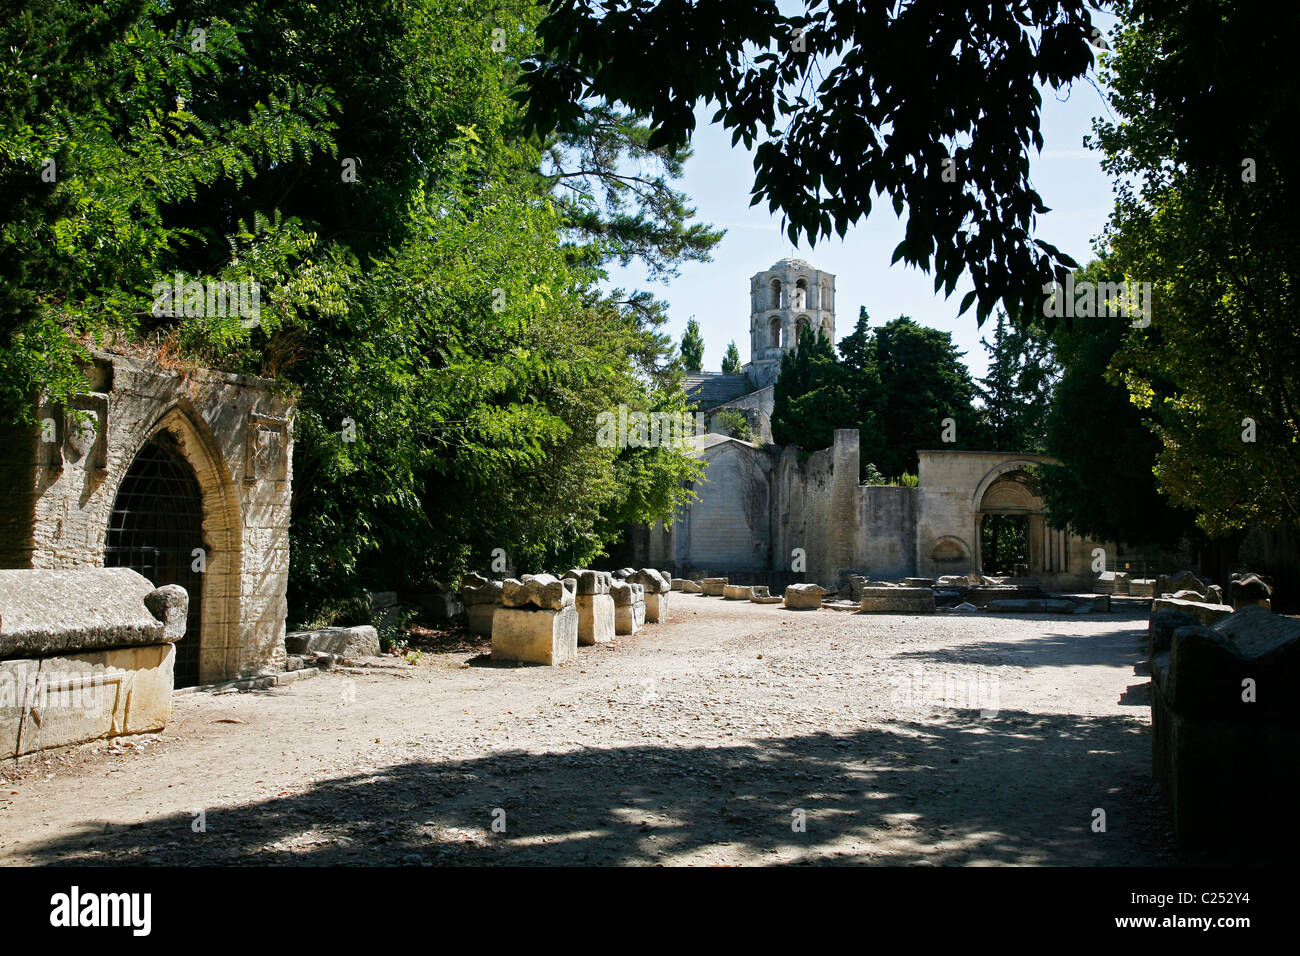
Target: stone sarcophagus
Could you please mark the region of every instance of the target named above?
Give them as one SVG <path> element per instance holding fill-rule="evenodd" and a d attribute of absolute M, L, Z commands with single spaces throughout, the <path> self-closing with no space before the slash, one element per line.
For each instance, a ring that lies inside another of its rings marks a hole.
<path fill-rule="evenodd" d="M 520 579 L 507 579 L 502 583 L 501 602 L 492 619 L 492 660 L 555 665 L 564 664 L 577 658 L 578 636 L 578 615 L 575 605 L 575 594 L 564 581 L 550 574 L 525 575 Z"/>
<path fill-rule="evenodd" d="M 170 716 L 176 642 L 186 636 L 188 593 L 176 584 L 155 588 L 145 577 L 126 567 L 70 570 L 0 570 L 0 759 L 101 738 L 162 730 Z"/>
<path fill-rule="evenodd" d="M 1182 610 L 1162 609 L 1153 614 L 1149 630 L 1153 687 L 1152 706 L 1153 774 L 1172 806 L 1177 838 L 1184 846 L 1264 847 L 1300 837 L 1300 821 L 1293 810 L 1300 781 L 1300 621 L 1276 615 L 1262 606 L 1249 605 L 1206 628 Z"/>

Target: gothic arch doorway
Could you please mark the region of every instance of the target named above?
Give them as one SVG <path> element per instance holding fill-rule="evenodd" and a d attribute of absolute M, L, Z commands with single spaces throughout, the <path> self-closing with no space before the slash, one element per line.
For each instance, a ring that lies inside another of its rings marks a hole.
<path fill-rule="evenodd" d="M 186 636 L 176 644 L 175 687 L 198 685 L 204 597 L 202 565 L 196 566 L 195 549 L 203 549 L 204 559 L 210 551 L 203 536 L 203 503 L 197 476 L 167 432 L 161 432 L 142 447 L 121 482 L 113 505 L 106 537 L 104 561 L 105 567 L 128 567 L 147 577 L 156 587 L 174 583 L 185 588 L 189 596 Z"/>

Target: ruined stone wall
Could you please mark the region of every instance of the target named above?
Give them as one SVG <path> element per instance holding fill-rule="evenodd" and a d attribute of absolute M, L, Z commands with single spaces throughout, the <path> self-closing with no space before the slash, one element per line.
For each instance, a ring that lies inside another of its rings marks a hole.
<path fill-rule="evenodd" d="M 770 518 L 771 500 L 769 483 L 770 459 L 767 453 L 737 441 L 722 441 L 707 447 L 704 452 L 707 467 L 704 478 L 694 486 L 699 499 L 690 507 L 689 513 L 674 532 L 677 560 L 679 567 L 697 569 L 720 568 L 742 570 L 768 568 L 771 552 Z"/>
<path fill-rule="evenodd" d="M 90 417 L 85 425 L 55 406 L 39 406 L 37 427 L 0 434 L 0 564 L 4 568 L 103 567 L 108 522 L 119 486 L 138 452 L 149 441 L 165 431 L 194 471 L 202 495 L 204 554 L 203 632 L 200 639 L 200 681 L 206 682 L 282 669 L 289 556 L 289 514 L 292 459 L 292 402 L 275 393 L 272 381 L 205 371 L 164 368 L 136 358 L 97 352 L 91 379 L 92 391 L 74 404 Z"/>

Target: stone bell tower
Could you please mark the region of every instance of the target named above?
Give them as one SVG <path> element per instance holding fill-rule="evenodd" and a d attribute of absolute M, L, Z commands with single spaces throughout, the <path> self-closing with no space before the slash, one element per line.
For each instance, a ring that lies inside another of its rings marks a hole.
<path fill-rule="evenodd" d="M 796 348 L 800 332 L 807 326 L 819 332 L 833 342 L 835 334 L 834 315 L 835 276 L 817 269 L 804 259 L 784 258 L 751 277 L 751 330 L 750 361 L 744 371 L 754 387 L 761 388 L 773 384 L 779 374 L 782 356 Z"/>

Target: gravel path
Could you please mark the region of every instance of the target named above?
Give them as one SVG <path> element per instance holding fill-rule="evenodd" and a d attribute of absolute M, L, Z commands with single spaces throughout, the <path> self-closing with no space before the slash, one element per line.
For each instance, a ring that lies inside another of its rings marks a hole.
<path fill-rule="evenodd" d="M 673 595 L 672 621 L 599 648 L 582 648 L 579 663 L 561 668 L 493 666 L 472 648 L 425 654 L 415 666 L 326 675 L 267 692 L 180 695 L 165 733 L 74 748 L 0 771 L 0 864 L 365 864 L 512 863 L 740 864 L 791 863 L 1142 865 L 1174 863 L 1167 818 L 1152 794 L 1143 617 L 1131 612 L 1083 616 L 868 616 L 830 611 L 801 612 L 692 595 Z M 1096 809 L 1105 811 L 1105 832 L 1093 832 Z"/>

